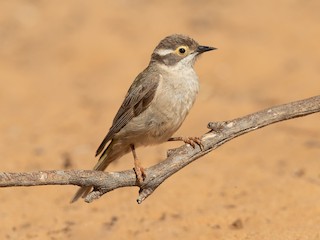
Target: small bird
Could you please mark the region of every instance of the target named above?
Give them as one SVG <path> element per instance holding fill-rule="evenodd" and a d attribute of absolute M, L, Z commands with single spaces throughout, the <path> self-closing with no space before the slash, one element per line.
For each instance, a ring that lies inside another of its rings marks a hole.
<path fill-rule="evenodd" d="M 103 171 L 112 162 L 131 151 L 134 159 L 134 168 L 139 185 L 143 182 L 146 176 L 143 168 L 136 154 L 136 147 L 158 144 L 171 140 L 181 140 L 192 145 L 201 144 L 200 139 L 191 137 L 187 138 L 179 137 L 171 138 L 181 125 L 195 101 L 199 88 L 198 78 L 194 69 L 194 62 L 201 53 L 217 49 L 213 47 L 200 45 L 194 40 L 186 35 L 175 34 L 166 37 L 159 43 L 151 55 L 151 59 L 147 68 L 136 77 L 129 89 L 122 104 L 115 117 L 109 131 L 96 151 L 96 156 L 101 155 L 96 165 L 94 166 L 94 170 Z M 85 197 L 91 190 L 92 187 L 81 187 L 77 192 L 71 202 L 74 202 L 81 197 Z"/>

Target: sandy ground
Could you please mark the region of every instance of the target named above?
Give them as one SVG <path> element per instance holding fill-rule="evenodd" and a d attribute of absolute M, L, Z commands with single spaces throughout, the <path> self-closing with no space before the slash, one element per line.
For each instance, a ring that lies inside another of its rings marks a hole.
<path fill-rule="evenodd" d="M 207 131 L 206 126 L 209 121 L 227 120 L 275 105 L 318 95 L 320 87 L 320 4 L 317 0 L 303 1 L 292 0 L 246 1 L 145 1 L 87 1 L 81 0 L 59 1 L 13 1 L 0 1 L 0 140 L 1 171 L 18 172 L 57 169 L 64 169 L 66 159 L 70 160 L 70 169 L 91 169 L 95 163 L 94 152 L 110 126 L 112 120 L 132 80 L 148 63 L 151 52 L 161 38 L 173 33 L 183 33 L 191 36 L 201 43 L 218 47 L 218 51 L 208 53 L 197 62 L 196 67 L 201 83 L 200 95 L 189 116 L 177 134 L 183 136 L 198 136 Z M 320 138 L 319 114 L 277 124 L 238 138 L 193 163 L 169 179 L 149 198 L 141 205 L 136 204 L 137 188 L 119 189 L 88 205 L 81 201 L 71 205 L 69 201 L 77 188 L 73 186 L 51 186 L 20 188 L 5 188 L 0 190 L 0 239 L 235 239 L 320 239 Z M 138 149 L 138 153 L 146 167 L 165 159 L 167 149 L 177 147 L 180 143 L 167 143 L 156 147 Z M 133 168 L 132 157 L 128 155 L 110 166 L 109 171 Z"/>

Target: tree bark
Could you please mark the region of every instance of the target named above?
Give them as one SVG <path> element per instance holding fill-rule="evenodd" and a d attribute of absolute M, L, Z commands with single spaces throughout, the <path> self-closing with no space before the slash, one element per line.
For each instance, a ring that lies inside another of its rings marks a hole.
<path fill-rule="evenodd" d="M 186 144 L 176 149 L 169 150 L 167 159 L 155 165 L 145 169 L 146 177 L 144 181 L 141 185 L 137 182 L 135 172 L 132 170 L 117 172 L 106 172 L 86 170 L 71 170 L 67 171 L 61 170 L 44 171 L 21 173 L 10 173 L 0 172 L 0 187 L 34 186 L 47 185 L 66 185 L 93 186 L 94 188 L 90 194 L 86 196 L 85 201 L 90 202 L 115 189 L 123 187 L 129 187 L 136 186 L 140 188 L 139 195 L 137 201 L 140 205 L 147 197 L 151 195 L 158 186 L 169 177 L 187 165 L 236 137 L 241 135 L 278 122 L 304 116 L 318 112 L 320 112 L 320 96 L 316 96 L 310 98 L 273 107 L 233 120 L 222 122 L 211 122 L 208 124 L 209 132 L 200 137 L 202 145 L 201 148 L 197 144 L 193 147 L 188 144 Z"/>

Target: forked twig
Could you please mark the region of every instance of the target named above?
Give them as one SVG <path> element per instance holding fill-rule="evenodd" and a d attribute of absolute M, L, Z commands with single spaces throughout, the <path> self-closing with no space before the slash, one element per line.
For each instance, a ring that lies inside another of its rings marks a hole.
<path fill-rule="evenodd" d="M 60 170 L 31 172 L 27 173 L 10 173 L 0 172 L 0 187 L 28 186 L 51 185 L 65 185 L 94 186 L 93 190 L 85 199 L 86 202 L 91 202 L 106 193 L 118 188 L 125 187 L 139 186 L 140 190 L 137 202 L 142 203 L 147 197 L 151 195 L 158 186 L 169 177 L 187 165 L 236 137 L 272 124 L 278 122 L 304 116 L 318 112 L 320 112 L 320 96 L 316 96 L 310 98 L 273 107 L 236 119 L 230 121 L 209 123 L 207 128 L 212 129 L 200 138 L 203 146 L 202 150 L 197 144 L 194 148 L 187 144 L 173 150 L 169 150 L 167 159 L 155 165 L 145 169 L 146 177 L 142 185 L 137 184 L 135 172 L 132 170 L 117 172 L 107 172 L 84 170 L 70 170 L 66 171 Z"/>

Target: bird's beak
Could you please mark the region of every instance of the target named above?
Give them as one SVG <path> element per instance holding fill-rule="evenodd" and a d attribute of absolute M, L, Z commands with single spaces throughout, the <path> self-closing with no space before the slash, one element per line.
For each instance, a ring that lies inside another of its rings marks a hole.
<path fill-rule="evenodd" d="M 202 54 L 201 53 L 213 50 L 215 50 L 218 48 L 206 46 L 201 46 L 201 45 L 197 47 L 196 52 L 198 52 L 198 54 Z"/>

